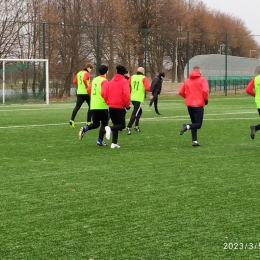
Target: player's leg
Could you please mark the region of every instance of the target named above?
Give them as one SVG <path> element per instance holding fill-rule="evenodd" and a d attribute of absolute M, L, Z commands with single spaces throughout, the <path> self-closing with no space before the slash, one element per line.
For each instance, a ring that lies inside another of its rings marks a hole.
<path fill-rule="evenodd" d="M 251 138 L 254 139 L 255 137 L 255 132 L 259 130 L 260 130 L 260 124 L 256 125 L 251 125 L 250 128 L 251 132 L 250 133 Z M 260 116 L 260 108 L 257 109 L 259 114 Z"/>
<path fill-rule="evenodd" d="M 204 112 L 204 108 L 202 107 L 191 107 L 189 106 L 187 107 L 189 115 L 191 120 L 191 124 L 183 124 L 181 129 L 180 134 L 181 135 L 186 131 L 190 129 L 191 129 L 192 135 L 192 139 L 195 140 L 197 139 L 197 129 L 200 129 L 202 125 Z"/>
<path fill-rule="evenodd" d="M 154 104 L 155 112 L 157 115 L 161 115 L 161 114 L 158 109 L 158 92 L 155 92 L 154 95 Z"/>
<path fill-rule="evenodd" d="M 125 129 L 126 131 L 130 136 L 131 132 L 131 128 L 134 123 L 136 119 L 136 117 L 139 107 L 137 103 L 140 103 L 136 101 L 132 101 L 133 106 L 133 110 L 128 124 L 126 128 Z"/>
<path fill-rule="evenodd" d="M 118 117 L 117 113 L 117 109 L 115 108 L 109 108 L 109 112 L 110 118 L 112 122 L 113 126 L 110 127 L 108 126 L 105 127 L 106 134 L 106 138 L 109 139 L 111 131 L 112 131 L 112 141 L 111 148 L 120 148 L 117 143 L 118 137 L 118 130 L 115 126 L 117 125 L 117 117 Z M 125 114 L 125 111 L 124 112 Z"/>
<path fill-rule="evenodd" d="M 116 113 L 116 109 L 114 108 L 109 108 L 108 112 L 109 118 L 110 119 L 111 119 L 113 125 L 114 125 L 115 121 Z M 108 126 L 109 125 L 105 126 L 105 135 L 107 140 L 111 139 L 110 138 L 111 133 L 113 128 L 113 126 Z"/>
<path fill-rule="evenodd" d="M 101 121 L 100 115 L 100 111 L 102 110 L 91 110 L 91 113 L 93 122 L 91 123 L 87 126 L 85 126 L 89 128 L 87 129 L 90 130 L 94 129 L 99 128 L 100 124 L 100 119 Z"/>
<path fill-rule="evenodd" d="M 192 107 L 192 113 L 190 117 L 191 117 L 192 124 L 190 124 L 190 129 L 200 129 L 202 125 L 203 121 L 204 109 L 203 107 Z"/>
<path fill-rule="evenodd" d="M 91 124 L 91 120 L 92 116 L 90 108 L 90 96 L 88 95 L 86 95 L 85 98 L 86 103 L 88 104 L 87 119 L 87 125 L 90 125 Z"/>
<path fill-rule="evenodd" d="M 83 138 L 84 134 L 85 133 L 90 130 L 92 130 L 98 128 L 100 125 L 100 119 L 99 110 L 93 110 L 91 111 L 93 119 L 93 123 L 90 123 L 90 124 L 80 128 L 80 130 L 78 134 L 79 139 L 81 140 Z"/>
<path fill-rule="evenodd" d="M 111 148 L 120 148 L 120 146 L 118 144 L 118 131 L 119 131 L 125 128 L 125 110 L 123 109 L 118 109 L 114 108 L 113 110 L 114 110 L 112 114 L 109 115 L 111 115 L 111 119 L 113 123 L 113 126 L 111 127 L 112 133 L 113 134 Z"/>
<path fill-rule="evenodd" d="M 152 97 L 149 104 L 149 106 L 150 108 L 156 99 L 157 99 L 158 95 L 157 91 L 155 90 L 156 91 L 152 92 Z"/>
<path fill-rule="evenodd" d="M 185 123 L 186 124 L 183 124 L 181 129 L 180 131 L 180 135 L 181 135 L 189 129 L 190 129 L 190 125 Z M 191 121 L 193 120 L 193 111 L 192 107 L 187 106 L 187 108 Z"/>
<path fill-rule="evenodd" d="M 138 106 L 136 114 L 135 126 L 134 130 L 138 132 L 140 132 L 139 123 L 142 113 L 142 111 L 141 102 L 136 102 L 136 104 L 137 108 Z"/>
<path fill-rule="evenodd" d="M 76 127 L 74 125 L 74 121 L 76 116 L 84 101 L 85 100 L 83 95 L 77 95 L 76 105 L 75 106 L 72 112 L 71 119 L 69 123 L 71 128 L 72 128 Z"/>
<path fill-rule="evenodd" d="M 105 132 L 106 134 L 105 128 L 108 124 L 109 119 L 109 115 L 108 110 L 100 110 L 99 115 L 100 120 L 101 124 L 99 132 L 99 136 L 97 141 L 97 145 L 102 146 L 106 146 L 106 143 L 102 140 L 104 140 Z M 94 122 L 94 117 L 93 120 Z"/>
<path fill-rule="evenodd" d="M 193 146 L 199 146 L 197 139 L 197 130 L 201 128 L 203 122 L 204 108 L 202 107 L 193 107 L 192 111 L 193 111 L 191 119 L 192 120 L 192 124 L 190 124 L 190 126 L 192 137 Z"/>

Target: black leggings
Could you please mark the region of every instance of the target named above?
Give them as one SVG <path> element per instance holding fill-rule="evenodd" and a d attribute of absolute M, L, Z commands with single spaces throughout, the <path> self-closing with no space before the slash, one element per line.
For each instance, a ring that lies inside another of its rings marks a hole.
<path fill-rule="evenodd" d="M 133 106 L 134 106 L 129 123 L 128 122 L 128 126 L 130 129 L 135 121 L 135 126 L 139 126 L 139 121 L 142 114 L 141 102 L 137 101 L 132 101 Z"/>
<path fill-rule="evenodd" d="M 201 128 L 203 121 L 204 111 L 204 107 L 192 107 L 188 106 L 188 110 L 192 124 L 189 124 L 191 132 L 192 137 L 192 141 L 197 141 L 197 130 Z"/>
<path fill-rule="evenodd" d="M 111 126 L 111 130 L 113 135 L 112 139 L 112 143 L 117 144 L 118 138 L 118 131 L 120 131 L 125 128 L 125 116 L 126 112 L 124 108 L 123 109 L 117 108 L 109 108 L 109 111 L 112 123 L 113 123 L 113 126 Z"/>
<path fill-rule="evenodd" d="M 152 94 L 153 97 L 150 102 L 150 106 L 152 106 L 153 102 L 154 104 L 155 112 L 158 114 L 159 113 L 158 108 L 158 96 L 159 94 L 157 90 L 155 90 Z"/>
<path fill-rule="evenodd" d="M 85 102 L 85 100 L 88 105 L 87 118 L 87 122 L 91 122 L 91 118 L 90 103 L 90 96 L 87 94 L 81 94 L 77 95 L 77 98 L 75 108 L 74 107 L 71 117 L 71 119 L 73 122 L 79 110 L 84 102 Z"/>
<path fill-rule="evenodd" d="M 98 128 L 100 125 L 101 123 L 101 126 L 99 132 L 99 139 L 103 140 L 105 133 L 105 126 L 109 125 L 108 124 L 109 118 L 108 113 L 108 109 L 99 109 L 101 110 L 95 109 L 97 110 L 91 110 L 93 119 L 93 123 L 88 126 L 89 131 L 90 130 Z"/>
<path fill-rule="evenodd" d="M 260 129 L 260 124 L 256 125 L 255 126 L 255 131 L 259 131 Z M 260 108 L 257 108 L 259 114 L 260 116 Z"/>

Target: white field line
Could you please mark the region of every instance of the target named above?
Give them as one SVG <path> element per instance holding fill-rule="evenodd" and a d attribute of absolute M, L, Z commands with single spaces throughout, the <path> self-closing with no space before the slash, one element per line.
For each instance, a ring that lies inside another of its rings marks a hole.
<path fill-rule="evenodd" d="M 0 113 L 2 112 L 6 112 L 21 111 L 38 111 L 47 110 L 51 111 L 52 109 L 59 110 L 64 109 L 64 107 L 51 107 L 47 108 L 47 107 L 45 108 L 28 108 L 24 109 L 26 108 L 20 109 L 0 109 Z"/>
<path fill-rule="evenodd" d="M 239 117 L 213 118 L 209 118 L 207 117 L 214 116 L 234 115 L 238 115 L 245 114 L 243 115 L 250 114 L 256 114 L 256 112 L 241 112 L 233 113 L 235 112 L 231 113 L 227 113 L 211 114 L 205 114 L 204 116 L 204 120 L 209 121 L 217 121 L 236 120 L 255 120 L 259 119 L 259 116 L 253 117 L 247 118 L 249 117 Z M 187 115 L 183 115 L 185 116 L 174 116 L 166 117 L 160 116 L 149 118 L 142 118 L 139 120 L 144 121 L 163 121 L 168 120 L 183 121 L 184 119 L 189 120 L 189 116 Z M 44 124 L 36 125 L 38 124 L 30 125 L 25 125 L 5 126 L 0 126 L 0 129 L 19 128 L 30 128 L 37 127 L 56 126 L 60 126 L 65 125 L 69 126 L 68 122 L 66 123 Z M 77 125 L 85 124 L 85 122 L 77 122 Z M 128 120 L 130 119 L 126 119 L 126 121 Z"/>
<path fill-rule="evenodd" d="M 53 108 L 57 109 L 72 108 L 75 106 L 76 102 L 77 101 L 73 102 L 68 102 L 60 103 L 54 104 L 56 103 L 51 103 L 50 105 L 42 104 L 18 104 L 4 105 L 0 103 L 0 112 L 3 111 L 13 111 L 13 109 L 9 109 L 9 107 L 16 108 L 20 110 L 28 110 L 49 109 Z M 185 106 L 184 101 L 184 99 L 178 99 L 174 100 L 166 99 L 159 99 L 159 107 L 161 103 L 162 106 L 168 106 L 168 104 L 182 105 Z M 211 101 L 213 102 L 218 101 L 223 101 L 223 98 L 226 100 L 243 100 L 251 98 L 250 96 L 238 97 L 237 95 L 236 97 L 221 97 L 215 98 Z M 143 108 L 148 107 L 149 101 L 150 100 L 145 100 L 143 104 L 142 105 Z M 86 105 L 85 102 L 83 105 L 87 106 Z M 24 108 L 28 106 L 28 109 Z M 1 108 L 7 108 L 2 110 Z"/>

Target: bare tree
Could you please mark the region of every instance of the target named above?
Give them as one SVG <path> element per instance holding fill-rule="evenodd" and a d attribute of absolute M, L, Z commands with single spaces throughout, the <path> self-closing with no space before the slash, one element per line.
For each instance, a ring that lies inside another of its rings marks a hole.
<path fill-rule="evenodd" d="M 92 18 L 91 22 L 95 27 L 91 36 L 90 37 L 93 46 L 95 46 L 95 59 L 98 67 L 102 63 L 108 64 L 109 70 L 108 78 L 111 78 L 115 72 L 115 63 L 123 63 L 121 54 L 124 47 L 121 42 L 122 36 L 126 30 L 119 28 L 124 25 L 120 22 L 120 26 L 118 22 L 123 20 L 122 18 L 125 12 L 122 12 L 123 8 L 122 3 L 115 0 L 105 1 L 107 0 L 93 0 L 89 1 L 90 6 L 87 11 L 87 16 Z"/>
<path fill-rule="evenodd" d="M 51 46 L 50 52 L 52 53 L 53 65 L 55 68 L 56 73 L 61 79 L 61 85 L 59 91 L 59 97 L 61 97 L 65 94 L 70 95 L 70 91 L 73 75 L 78 70 L 80 65 L 85 66 L 81 63 L 87 59 L 94 49 L 88 46 L 87 37 L 85 26 L 85 24 L 80 21 L 85 21 L 84 17 L 86 16 L 86 2 L 82 0 L 77 0 L 73 1 L 67 0 L 56 0 L 48 3 L 55 12 L 56 14 L 55 19 L 59 22 L 54 24 L 50 23 L 47 23 L 49 34 L 55 32 L 53 39 L 49 42 Z"/>
<path fill-rule="evenodd" d="M 20 22 L 19 24 L 18 21 L 26 21 L 26 15 L 25 15 L 23 10 L 25 5 L 25 1 L 23 0 L 2 0 L 1 5 L 0 13 L 0 17 L 2 18 L 0 22 L 0 57 L 3 58 L 11 57 L 15 57 L 14 52 L 15 47 L 13 47 L 17 45 L 17 35 L 23 26 Z"/>
<path fill-rule="evenodd" d="M 138 31 L 136 31 L 135 36 L 132 43 L 134 47 L 135 52 L 137 56 L 137 66 L 144 66 L 144 53 L 145 55 L 144 42 L 147 36 L 148 37 L 147 33 L 149 33 L 148 29 L 162 27 L 165 25 L 166 21 L 164 15 L 166 9 L 167 11 L 167 3 L 170 1 L 164 0 L 166 1 L 160 0 L 126 0 L 126 10 L 128 14 L 126 22 L 129 25 L 138 27 Z"/>
<path fill-rule="evenodd" d="M 153 78 L 157 72 L 164 70 L 167 60 L 167 69 L 172 72 L 172 79 L 177 68 L 179 80 L 187 60 L 196 55 L 211 53 L 219 53 L 220 45 L 227 44 L 228 54 L 238 56 L 251 56 L 250 51 L 255 50 L 255 56 L 258 52 L 259 47 L 244 23 L 238 18 L 209 9 L 203 2 L 196 0 L 108 0 L 33 0 L 29 1 L 23 0 L 2 0 L 0 13 L 1 17 L 0 38 L 0 57 L 29 58 L 49 58 L 51 83 L 57 82 L 54 94 L 61 97 L 65 94 L 70 95 L 73 75 L 84 66 L 85 61 L 91 61 L 97 66 L 103 62 L 109 66 L 109 78 L 114 74 L 115 65 L 120 63 L 126 66 L 131 73 L 135 72 L 137 66 L 147 66 L 147 71 Z M 33 90 L 44 76 L 44 71 L 35 67 L 33 79 Z M 24 91 L 27 92 L 28 77 L 26 67 L 22 69 Z"/>

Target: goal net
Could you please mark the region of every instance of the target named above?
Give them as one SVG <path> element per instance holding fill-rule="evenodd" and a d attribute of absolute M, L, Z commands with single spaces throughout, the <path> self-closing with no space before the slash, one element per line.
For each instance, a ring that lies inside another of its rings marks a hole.
<path fill-rule="evenodd" d="M 0 98 L 3 104 L 12 104 L 41 103 L 45 103 L 49 106 L 49 68 L 47 59 L 0 59 Z"/>

